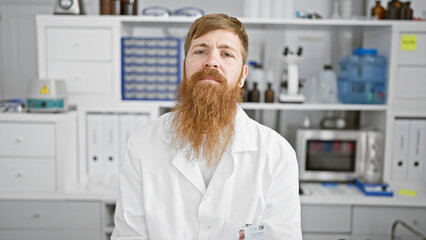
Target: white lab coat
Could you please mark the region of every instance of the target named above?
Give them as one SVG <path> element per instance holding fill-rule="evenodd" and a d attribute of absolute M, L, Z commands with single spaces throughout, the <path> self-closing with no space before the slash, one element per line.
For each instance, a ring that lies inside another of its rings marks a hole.
<path fill-rule="evenodd" d="M 127 146 L 120 172 L 120 184 L 115 216 L 115 227 L 111 240 L 136 240 L 147 239 L 160 240 L 173 239 L 180 240 L 203 239 L 221 240 L 232 239 L 233 230 L 246 224 L 257 224 L 261 223 L 265 225 L 265 239 L 270 239 L 301 240 L 300 205 L 298 190 L 298 172 L 295 152 L 286 140 L 274 131 L 250 119 L 239 106 L 236 117 L 235 135 L 229 152 L 225 154 L 218 166 L 207 189 L 197 164 L 189 163 L 182 152 L 174 150 L 170 144 L 170 113 L 164 115 L 131 137 Z"/>

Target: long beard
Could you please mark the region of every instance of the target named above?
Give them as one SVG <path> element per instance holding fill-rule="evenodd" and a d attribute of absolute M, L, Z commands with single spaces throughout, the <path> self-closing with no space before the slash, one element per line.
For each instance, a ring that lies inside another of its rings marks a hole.
<path fill-rule="evenodd" d="M 224 77 L 215 70 L 209 69 L 203 69 L 186 79 L 185 69 L 183 74 L 184 78 L 179 87 L 177 105 L 173 108 L 174 116 L 172 120 L 172 144 L 178 149 L 184 150 L 187 159 L 194 161 L 201 159 L 207 161 L 208 166 L 215 166 L 220 160 L 231 141 L 234 134 L 234 125 L 237 108 L 237 104 L 241 102 L 242 96 L 242 91 L 237 82 L 234 86 L 228 86 L 227 81 Z M 219 84 L 212 83 L 207 81 L 199 81 L 206 76 L 211 76 L 218 80 Z"/>

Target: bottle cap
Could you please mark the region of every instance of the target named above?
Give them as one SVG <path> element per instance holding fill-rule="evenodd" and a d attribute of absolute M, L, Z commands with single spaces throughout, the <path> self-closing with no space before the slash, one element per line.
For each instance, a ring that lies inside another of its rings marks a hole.
<path fill-rule="evenodd" d="M 364 55 L 377 55 L 378 53 L 377 49 L 370 49 L 362 48 L 358 48 L 354 50 L 354 54 L 357 55 L 363 56 Z"/>
<path fill-rule="evenodd" d="M 326 64 L 325 66 L 324 64 L 324 69 L 327 70 L 332 70 L 332 65 L 328 64 Z"/>

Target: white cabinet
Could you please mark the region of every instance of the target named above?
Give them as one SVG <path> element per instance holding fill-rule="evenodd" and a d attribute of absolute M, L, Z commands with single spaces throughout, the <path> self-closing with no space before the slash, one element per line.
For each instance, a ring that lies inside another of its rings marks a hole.
<path fill-rule="evenodd" d="M 66 187 L 77 182 L 77 129 L 76 125 L 77 121 L 77 116 L 75 112 L 66 112 L 68 113 L 52 114 L 20 113 L 0 113 L 0 192 L 5 193 L 28 192 L 63 192 Z"/>
<path fill-rule="evenodd" d="M 349 234 L 351 231 L 351 206 L 321 205 L 310 205 L 304 204 L 301 208 L 302 230 L 304 234 L 307 233 L 345 233 Z"/>
<path fill-rule="evenodd" d="M 81 240 L 101 240 L 101 204 L 98 202 L 59 201 L 12 201 L 0 200 L 0 212 L 2 213 L 0 217 L 0 239 L 17 240 L 33 239 L 36 240 L 52 239 Z"/>
<path fill-rule="evenodd" d="M 426 208 L 412 207 L 391 207 L 369 206 L 361 206 L 357 207 L 354 207 L 353 214 L 353 227 L 352 231 L 354 235 L 361 236 L 387 236 L 389 240 L 390 238 L 393 223 L 397 220 L 401 220 L 424 235 L 426 235 Z M 399 226 L 396 233 L 402 236 L 407 235 L 413 237 L 413 234 L 407 232 L 403 227 Z"/>
<path fill-rule="evenodd" d="M 114 35 L 117 35 L 117 26 L 107 18 L 102 19 L 98 17 L 97 21 L 87 21 L 83 18 L 65 17 L 66 21 L 55 21 L 45 25 L 44 20 L 38 20 L 38 30 L 39 78 L 54 78 L 63 79 L 66 81 L 68 93 L 70 94 L 70 102 L 74 104 L 74 97 L 83 96 L 108 96 L 113 95 L 113 86 L 120 69 L 115 67 L 119 59 L 119 39 Z"/>

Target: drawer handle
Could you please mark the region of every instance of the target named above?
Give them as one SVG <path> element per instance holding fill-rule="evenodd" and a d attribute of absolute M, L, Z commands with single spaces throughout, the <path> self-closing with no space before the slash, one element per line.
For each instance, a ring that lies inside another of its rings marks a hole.
<path fill-rule="evenodd" d="M 19 171 L 16 175 L 17 178 L 23 178 L 24 174 L 24 173 L 22 170 L 20 173 Z"/>

